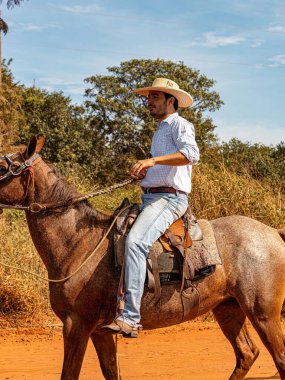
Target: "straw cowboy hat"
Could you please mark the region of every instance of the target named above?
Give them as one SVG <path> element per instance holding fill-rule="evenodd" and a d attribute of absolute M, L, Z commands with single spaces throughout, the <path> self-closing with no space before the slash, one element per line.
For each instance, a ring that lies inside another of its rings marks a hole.
<path fill-rule="evenodd" d="M 181 90 L 178 85 L 178 84 L 171 80 L 166 78 L 156 78 L 153 82 L 151 87 L 139 88 L 134 91 L 137 94 L 145 96 L 148 96 L 150 91 L 159 91 L 167 93 L 173 95 L 178 101 L 178 106 L 181 107 L 189 107 L 193 104 L 193 99 L 191 95 L 185 91 Z"/>

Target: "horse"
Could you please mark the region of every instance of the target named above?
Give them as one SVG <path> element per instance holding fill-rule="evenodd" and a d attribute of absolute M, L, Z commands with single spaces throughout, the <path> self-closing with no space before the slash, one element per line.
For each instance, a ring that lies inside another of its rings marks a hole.
<path fill-rule="evenodd" d="M 50 279 L 67 279 L 63 281 L 49 283 L 50 303 L 54 312 L 63 323 L 64 357 L 61 376 L 61 380 L 75 380 L 79 378 L 82 363 L 89 338 L 91 338 L 98 356 L 104 379 L 113 380 L 120 378 L 116 354 L 116 344 L 113 335 L 105 332 L 103 326 L 111 322 L 116 314 L 117 292 L 120 274 L 114 271 L 113 248 L 113 241 L 110 233 L 106 238 L 106 231 L 110 228 L 113 217 L 97 211 L 85 200 L 74 203 L 70 200 L 77 198 L 79 194 L 61 177 L 53 167 L 42 159 L 40 154 L 45 139 L 33 137 L 25 149 L 0 157 L 0 207 L 16 208 L 25 210 L 29 230 L 34 244 L 46 268 Z M 259 350 L 250 335 L 245 318 L 248 318 L 271 355 L 282 380 L 285 380 L 285 356 L 284 339 L 281 328 L 280 315 L 285 293 L 285 258 L 284 229 L 277 230 L 251 218 L 236 215 L 223 217 L 210 221 L 223 262 L 211 275 L 196 282 L 195 287 L 200 295 L 199 315 L 212 311 L 222 331 L 231 344 L 236 358 L 236 365 L 229 379 L 234 380 L 243 379 L 258 356 Z M 144 329 L 153 329 L 181 323 L 183 311 L 179 284 L 162 285 L 160 308 L 154 303 L 154 295 L 145 289 L 141 306 L 142 324 Z M 190 309 L 185 320 L 194 319 L 198 314 Z M 89 256 L 96 246 L 100 246 L 95 255 Z M 51 208 L 58 203 L 62 207 L 58 209 Z M 84 264 L 88 256 L 88 264 Z"/>

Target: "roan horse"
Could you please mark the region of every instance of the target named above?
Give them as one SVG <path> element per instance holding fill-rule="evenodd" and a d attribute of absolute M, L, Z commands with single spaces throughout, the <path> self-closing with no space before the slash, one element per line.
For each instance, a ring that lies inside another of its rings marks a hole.
<path fill-rule="evenodd" d="M 285 380 L 285 354 L 284 341 L 280 321 L 280 314 L 285 294 L 285 257 L 284 230 L 278 231 L 250 218 L 238 216 L 228 216 L 211 221 L 220 253 L 223 259 L 223 265 L 219 265 L 211 276 L 197 281 L 196 286 L 200 296 L 200 304 L 199 315 L 212 310 L 223 332 L 232 345 L 236 356 L 236 366 L 229 380 L 243 379 L 258 355 L 259 351 L 249 334 L 245 321 L 247 316 L 272 356 L 281 378 Z M 25 212 L 32 240 L 47 269 L 49 278 L 54 279 L 64 278 L 76 270 L 94 249 L 111 223 L 113 217 L 97 212 L 85 201 L 74 204 L 69 201 L 79 195 L 38 155 L 45 140 L 33 137 L 26 150 L 0 157 L 0 202 L 12 207 L 16 205 L 34 205 Z M 115 314 L 117 289 L 120 275 L 113 272 L 112 240 L 108 237 L 88 263 L 67 280 L 61 283 L 50 283 L 50 300 L 52 308 L 63 324 L 64 352 L 64 359 L 61 379 L 68 380 L 78 379 L 88 340 L 91 338 L 97 352 L 104 377 L 109 380 L 114 380 L 118 378 L 115 343 L 112 335 L 104 333 L 103 325 L 111 322 Z M 183 315 L 179 284 L 163 286 L 160 308 L 154 306 L 153 295 L 146 290 L 142 302 L 142 324 L 145 329 L 152 329 L 180 323 Z M 56 211 L 48 210 L 38 212 L 43 204 L 50 205 L 63 202 L 68 205 Z M 188 317 L 189 321 L 197 316 L 190 311 Z"/>

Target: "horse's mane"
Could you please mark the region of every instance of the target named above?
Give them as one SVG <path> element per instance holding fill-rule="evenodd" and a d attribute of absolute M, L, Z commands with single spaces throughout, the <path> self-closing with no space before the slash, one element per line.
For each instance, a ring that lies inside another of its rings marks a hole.
<path fill-rule="evenodd" d="M 45 197 L 47 203 L 67 203 L 72 199 L 82 196 L 73 186 L 68 183 L 66 179 L 62 176 L 54 166 L 49 164 L 49 166 L 52 170 L 53 173 L 57 176 L 57 180 L 48 190 Z M 83 200 L 75 204 L 67 207 L 74 207 L 79 210 L 82 215 L 81 223 L 86 224 L 90 226 L 94 226 L 100 224 L 104 224 L 110 221 L 111 216 L 100 212 L 93 208 L 91 204 L 87 200 Z"/>

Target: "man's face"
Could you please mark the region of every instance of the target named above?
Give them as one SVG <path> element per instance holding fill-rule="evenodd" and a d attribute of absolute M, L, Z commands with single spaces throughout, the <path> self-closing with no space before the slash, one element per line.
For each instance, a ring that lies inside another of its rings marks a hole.
<path fill-rule="evenodd" d="M 163 120 L 165 117 L 169 112 L 169 100 L 171 99 L 166 99 L 164 93 L 159 91 L 150 91 L 148 97 L 148 108 L 151 115 L 152 116 L 157 120 Z"/>

